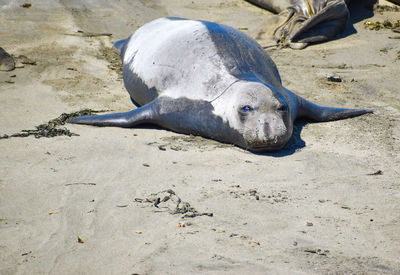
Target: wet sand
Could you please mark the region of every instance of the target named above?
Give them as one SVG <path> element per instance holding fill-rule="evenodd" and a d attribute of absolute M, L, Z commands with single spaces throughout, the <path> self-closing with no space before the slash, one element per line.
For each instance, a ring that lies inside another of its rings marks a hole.
<path fill-rule="evenodd" d="M 336 274 L 400 274 L 400 100 L 399 87 L 400 63 L 400 34 L 384 29 L 378 31 L 365 29 L 364 21 L 400 20 L 400 11 L 355 12 L 345 34 L 333 41 L 297 51 L 289 49 L 266 48 L 280 70 L 284 86 L 306 98 L 323 105 L 374 109 L 374 114 L 330 123 L 297 123 L 294 142 L 287 149 L 275 154 L 257 155 L 235 147 L 197 137 L 186 136 L 156 128 L 126 129 L 63 125 L 80 136 L 45 138 L 32 137 L 0 139 L 0 274 Z M 24 55 L 34 61 L 36 65 L 23 64 L 12 72 L 0 72 L 0 135 L 17 133 L 56 118 L 62 113 L 69 113 L 84 109 L 124 111 L 134 108 L 122 83 L 117 55 L 112 49 L 113 42 L 126 37 L 145 23 L 162 16 L 175 16 L 213 21 L 237 27 L 266 46 L 273 43 L 259 34 L 272 14 L 241 0 L 221 1 L 129 1 L 91 0 L 87 1 L 37 0 L 28 8 L 21 7 L 24 1 L 0 1 L 0 46 L 14 56 Z M 327 75 L 337 75 L 342 82 L 327 81 Z M 108 33 L 113 35 L 94 36 L 89 33 Z"/>

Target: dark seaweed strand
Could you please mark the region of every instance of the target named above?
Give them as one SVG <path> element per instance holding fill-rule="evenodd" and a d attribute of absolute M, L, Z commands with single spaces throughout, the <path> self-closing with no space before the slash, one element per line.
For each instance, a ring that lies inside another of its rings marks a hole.
<path fill-rule="evenodd" d="M 5 139 L 13 137 L 27 137 L 32 135 L 36 138 L 47 137 L 47 138 L 51 137 L 60 136 L 80 136 L 77 134 L 72 132 L 68 129 L 64 127 L 60 127 L 73 118 L 81 116 L 89 115 L 93 115 L 97 113 L 109 111 L 107 110 L 97 110 L 85 109 L 83 110 L 71 113 L 63 113 L 57 118 L 48 121 L 48 123 L 35 126 L 36 129 L 32 130 L 21 130 L 21 132 L 10 135 L 4 134 L 6 135 L 0 135 L 0 139 Z"/>

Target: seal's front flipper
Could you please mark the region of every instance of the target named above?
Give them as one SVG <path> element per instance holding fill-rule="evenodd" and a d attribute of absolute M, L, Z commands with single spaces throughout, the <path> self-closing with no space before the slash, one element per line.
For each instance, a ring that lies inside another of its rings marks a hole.
<path fill-rule="evenodd" d="M 339 108 L 319 106 L 310 102 L 307 103 L 307 108 L 302 107 L 299 113 L 299 117 L 304 117 L 320 122 L 339 120 L 358 116 L 373 112 L 372 110 L 362 109 L 351 109 Z"/>
<path fill-rule="evenodd" d="M 298 102 L 298 106 L 297 117 L 302 117 L 314 120 L 320 122 L 331 121 L 349 118 L 358 116 L 373 112 L 372 110 L 360 109 L 348 109 L 342 108 L 328 107 L 320 106 L 308 101 L 301 97 L 297 96 Z"/>
<path fill-rule="evenodd" d="M 134 127 L 136 125 L 146 123 L 152 123 L 155 116 L 154 103 L 152 102 L 141 107 L 128 112 L 108 114 L 103 115 L 89 116 L 84 116 L 75 118 L 70 121 L 70 123 L 79 124 L 99 126 L 110 126 L 128 128 Z"/>
<path fill-rule="evenodd" d="M 319 122 L 331 121 L 349 118 L 358 116 L 373 112 L 372 110 L 364 109 L 351 109 L 320 106 L 309 101 L 296 94 L 285 88 L 284 88 L 288 96 L 290 102 L 292 118 L 293 121 L 299 118 L 304 118 L 313 120 Z"/>

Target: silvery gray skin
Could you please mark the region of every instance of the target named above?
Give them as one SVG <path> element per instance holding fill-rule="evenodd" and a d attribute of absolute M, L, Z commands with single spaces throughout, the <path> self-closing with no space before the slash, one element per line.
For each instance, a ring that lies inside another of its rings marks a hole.
<path fill-rule="evenodd" d="M 14 70 L 15 66 L 15 62 L 12 56 L 6 52 L 3 48 L 0 47 L 0 71 L 10 71 Z"/>
<path fill-rule="evenodd" d="M 324 42 L 332 39 L 336 36 L 344 31 L 349 18 L 349 11 L 347 5 L 351 0 L 245 0 L 247 1 L 274 12 L 279 13 L 279 17 L 281 17 L 283 22 L 277 26 L 271 35 L 276 42 L 294 49 L 302 49 L 311 44 Z"/>
<path fill-rule="evenodd" d="M 101 126 L 113 126 L 130 128 L 143 123 L 151 123 L 179 133 L 198 135 L 238 146 L 255 152 L 274 151 L 281 149 L 289 140 L 293 131 L 293 122 L 301 116 L 316 121 L 330 121 L 358 116 L 372 111 L 364 110 L 322 107 L 308 101 L 284 88 L 275 64 L 259 44 L 243 33 L 228 26 L 210 22 L 173 18 L 161 18 L 146 24 L 128 38 L 117 42 L 115 46 L 120 52 L 123 63 L 123 77 L 125 86 L 129 93 L 133 102 L 140 107 L 128 112 L 74 118 L 71 123 Z"/>

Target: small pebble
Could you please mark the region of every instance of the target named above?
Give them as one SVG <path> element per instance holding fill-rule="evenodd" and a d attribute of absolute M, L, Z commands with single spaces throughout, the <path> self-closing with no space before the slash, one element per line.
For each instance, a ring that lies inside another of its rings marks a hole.
<path fill-rule="evenodd" d="M 327 78 L 328 81 L 333 82 L 342 82 L 342 78 L 341 80 L 340 76 L 334 75 L 328 75 Z"/>

